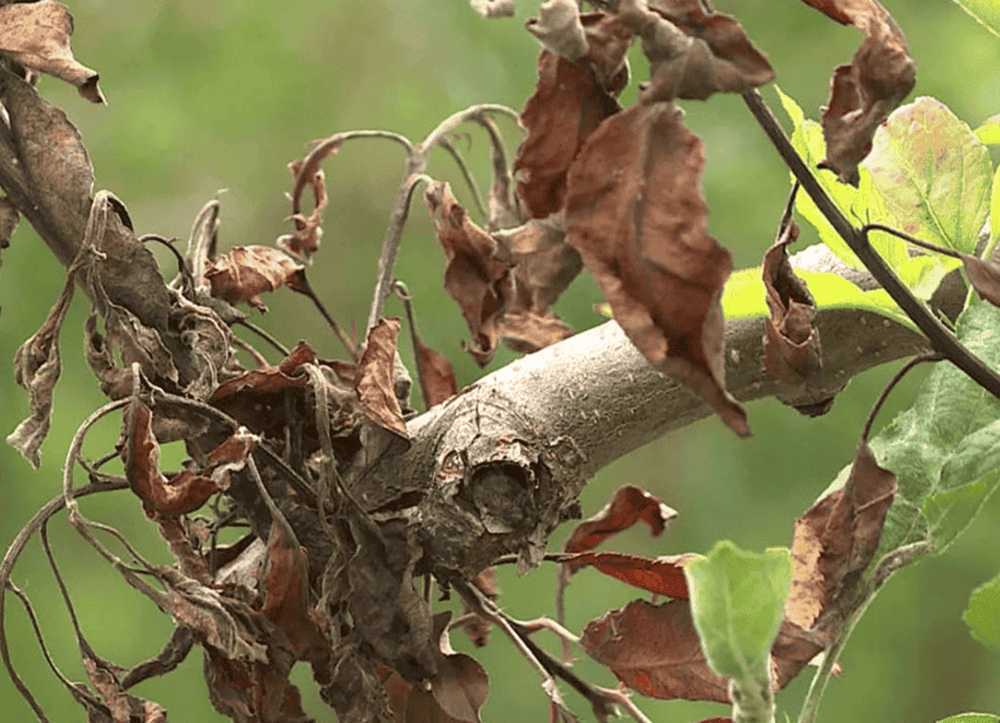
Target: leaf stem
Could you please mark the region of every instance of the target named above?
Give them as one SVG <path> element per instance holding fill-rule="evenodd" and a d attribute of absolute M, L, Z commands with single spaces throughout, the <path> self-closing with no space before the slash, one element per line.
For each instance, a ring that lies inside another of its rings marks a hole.
<path fill-rule="evenodd" d="M 990 393 L 1000 399 L 1000 376 L 962 345 L 949 331 L 921 302 L 917 300 L 888 264 L 877 254 L 868 242 L 867 228 L 857 229 L 848 220 L 822 187 L 796 151 L 759 92 L 753 89 L 742 94 L 744 101 L 798 181 L 833 227 L 882 287 L 925 335 L 934 349 L 942 354 Z"/>

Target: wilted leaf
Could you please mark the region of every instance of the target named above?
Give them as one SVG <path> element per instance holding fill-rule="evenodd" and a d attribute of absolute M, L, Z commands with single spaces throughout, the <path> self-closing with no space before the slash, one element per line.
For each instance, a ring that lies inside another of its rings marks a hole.
<path fill-rule="evenodd" d="M 581 644 L 591 657 L 610 668 L 619 680 L 630 688 L 653 698 L 699 700 L 729 703 L 728 681 L 714 673 L 708 665 L 703 654 L 687 600 L 676 600 L 656 606 L 641 599 L 586 624 Z"/>
<path fill-rule="evenodd" d="M 234 247 L 228 254 L 211 260 L 206 264 L 205 275 L 211 286 L 211 295 L 232 304 L 246 301 L 254 308 L 266 313 L 267 307 L 259 297 L 261 293 L 273 291 L 283 285 L 294 285 L 293 276 L 302 269 L 286 252 L 274 248 L 261 246 Z"/>
<path fill-rule="evenodd" d="M 70 273 L 57 301 L 39 331 L 19 347 L 14 360 L 15 381 L 28 392 L 31 415 L 19 424 L 15 431 L 6 438 L 7 443 L 16 448 L 35 469 L 39 467 L 41 459 L 39 449 L 49 429 L 54 390 L 61 371 L 58 336 L 73 296 L 75 284 L 75 273 Z"/>
<path fill-rule="evenodd" d="M 73 31 L 73 18 L 64 6 L 51 0 L 41 0 L 37 2 L 0 6 L 0 53 L 14 60 L 27 68 L 52 75 L 76 86 L 80 94 L 92 102 L 101 103 L 106 102 L 97 85 L 99 77 L 97 73 L 79 64 L 73 57 L 70 47 L 70 36 Z"/>
<path fill-rule="evenodd" d="M 541 17 L 529 19 L 525 27 L 545 46 L 560 56 L 570 61 L 578 60 L 587 54 L 588 46 L 579 14 L 579 9 L 575 0 L 549 0 L 538 7 Z"/>
<path fill-rule="evenodd" d="M 816 304 L 805 282 L 796 275 L 788 261 L 787 247 L 797 239 L 798 229 L 794 221 L 790 221 L 786 233 L 764 255 L 762 272 L 770 315 L 765 321 L 764 354 L 764 371 L 771 377 L 789 384 L 799 384 L 816 379 L 822 367 L 822 359 L 819 332 L 815 325 Z"/>
<path fill-rule="evenodd" d="M 874 134 L 873 146 L 863 165 L 871 171 L 874 184 L 897 222 L 893 225 L 909 234 L 938 245 L 969 254 L 975 253 L 979 234 L 989 213 L 993 169 L 989 152 L 975 137 L 969 127 L 940 102 L 932 98 L 920 97 L 894 111 Z"/>
<path fill-rule="evenodd" d="M 885 519 L 897 488 L 895 475 L 879 467 L 868 445 L 863 442 L 859 445 L 847 484 L 817 502 L 796 522 L 792 553 L 794 564 L 793 580 L 786 603 L 786 616 L 789 621 L 807 630 L 840 599 L 850 596 L 862 579 L 860 575 L 870 564 L 878 548 Z"/>
<path fill-rule="evenodd" d="M 732 429 L 742 436 L 750 434 L 743 408 L 725 391 L 723 319 L 720 298 L 732 265 L 730 253 L 706 233 L 707 209 L 699 190 L 705 151 L 699 139 L 682 127 L 677 108 L 667 102 L 631 108 L 606 121 L 588 140 L 570 171 L 567 210 L 568 242 L 579 250 L 611 305 L 615 319 L 648 361 L 658 370 L 677 376 L 715 409 Z"/>
<path fill-rule="evenodd" d="M 228 487 L 228 470 L 241 468 L 250 452 L 257 443 L 254 437 L 239 434 L 233 435 L 208 454 L 204 468 L 199 473 L 191 469 L 182 470 L 168 480 L 159 470 L 159 445 L 153 433 L 153 414 L 147 405 L 138 399 L 133 399 L 126 409 L 125 445 L 121 448 L 126 477 L 136 495 L 142 500 L 144 509 L 151 518 L 157 515 L 175 515 L 190 512 L 202 506 L 210 496 Z"/>
<path fill-rule="evenodd" d="M 630 585 L 650 592 L 675 598 L 687 598 L 689 593 L 687 584 L 684 576 L 683 563 L 692 556 L 686 555 L 652 558 L 615 552 L 586 552 L 576 554 L 562 562 L 575 572 L 585 566 L 592 566 L 604 574 L 622 581 Z"/>
<path fill-rule="evenodd" d="M 827 157 L 818 167 L 833 170 L 842 182 L 857 186 L 860 179 L 857 167 L 871 149 L 873 136 L 877 128 L 914 87 L 916 76 L 916 65 L 909 56 L 903 33 L 884 7 L 874 0 L 803 0 L 842 24 L 852 24 L 866 33 L 866 37 L 850 64 L 836 67 L 832 78 L 830 102 L 823 114 L 823 128 L 827 146 Z"/>
<path fill-rule="evenodd" d="M 134 720 L 140 720 L 144 723 L 166 723 L 167 719 L 166 711 L 156 703 L 145 700 L 127 693 L 120 680 L 123 669 L 98 657 L 88 644 L 80 644 L 81 658 L 89 679 L 104 700 L 111 714 L 111 720 L 115 723 L 130 723 Z"/>
<path fill-rule="evenodd" d="M 719 13 L 707 13 L 697 0 L 683 0 L 668 2 L 653 0 L 647 4 L 632 0 L 619 2 L 619 12 L 622 18 L 642 40 L 643 50 L 650 63 L 650 83 L 642 90 L 641 103 L 655 103 L 680 98 L 704 100 L 715 92 L 741 93 L 769 82 L 774 78 L 774 73 L 766 59 L 753 45 L 733 18 Z"/>
<path fill-rule="evenodd" d="M 513 278 L 510 272 L 514 264 L 511 259 L 501 257 L 503 250 L 491 236 L 473 223 L 451 193 L 449 184 L 435 183 L 424 194 L 433 217 L 440 211 L 440 221 L 436 216 L 434 222 L 438 239 L 445 251 L 448 261 L 444 278 L 445 289 L 459 305 L 473 338 L 473 344 L 466 347 L 481 366 L 487 364 L 495 352 L 500 331 L 500 321 L 513 300 Z"/>
<path fill-rule="evenodd" d="M 601 510 L 589 519 L 576 526 L 564 547 L 564 553 L 575 553 L 593 550 L 608 538 L 631 527 L 641 520 L 648 525 L 653 536 L 658 537 L 663 531 L 667 523 L 677 516 L 677 512 L 664 504 L 656 497 L 638 487 L 628 485 L 621 487 L 616 491 L 611 501 Z M 572 571 L 581 566 L 567 563 Z"/>
<path fill-rule="evenodd" d="M 393 376 L 396 354 L 396 343 L 400 325 L 397 318 L 384 318 L 369 331 L 367 343 L 364 353 L 358 365 L 355 388 L 363 413 L 384 428 L 406 439 L 408 436 L 399 403 L 394 391 Z"/>
<path fill-rule="evenodd" d="M 451 363 L 448 359 L 424 343 L 420 338 L 415 336 L 414 341 L 416 361 L 421 391 L 427 410 L 443 402 L 457 394 L 457 383 Z"/>
<path fill-rule="evenodd" d="M 502 243 L 508 252 L 517 263 L 514 273 L 516 286 L 516 308 L 532 312 L 537 315 L 546 315 L 552 305 L 575 278 L 583 267 L 583 263 L 577 250 L 565 242 L 566 234 L 565 216 L 561 213 L 541 219 L 532 219 L 523 225 L 515 228 L 494 232 L 493 237 Z"/>
<path fill-rule="evenodd" d="M 309 263 L 318 249 L 322 235 L 322 213 L 327 204 L 327 197 L 324 180 L 324 172 L 319 170 L 305 182 L 313 188 L 314 210 L 308 217 L 298 211 L 285 220 L 293 220 L 296 226 L 296 233 L 285 235 L 278 239 L 277 245 L 288 254 L 305 263 Z M 302 161 L 296 161 L 288 165 L 294 178 L 298 178 L 302 165 Z"/>
<path fill-rule="evenodd" d="M 685 564 L 685 573 L 690 591 L 694 622 L 707 657 L 714 671 L 735 681 L 745 691 L 769 680 L 770 650 L 783 620 L 784 603 L 792 577 L 792 564 L 787 549 L 769 549 L 762 555 L 744 552 L 728 541 L 720 541 L 706 557 L 696 557 Z"/>
<path fill-rule="evenodd" d="M 574 64 L 545 49 L 539 57 L 537 87 L 521 113 L 520 120 L 527 132 L 515 159 L 513 170 L 523 174 L 517 185 L 517 192 L 532 218 L 544 218 L 561 210 L 566 202 L 566 177 L 569 168 L 587 138 L 604 119 L 619 111 L 620 107 L 587 64 Z"/>
<path fill-rule="evenodd" d="M 10 199 L 5 196 L 0 197 L 0 251 L 9 247 L 10 240 L 19 223 L 21 216 L 20 212 Z M 0 266 L 2 266 L 2 255 L 0 255 Z"/>

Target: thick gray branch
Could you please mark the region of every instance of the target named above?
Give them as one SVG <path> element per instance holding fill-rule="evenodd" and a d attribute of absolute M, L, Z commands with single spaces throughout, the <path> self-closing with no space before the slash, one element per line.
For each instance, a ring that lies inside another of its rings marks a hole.
<path fill-rule="evenodd" d="M 711 414 L 710 407 L 680 383 L 653 370 L 613 321 L 520 359 L 474 384 L 458 396 L 409 422 L 413 443 L 408 453 L 389 459 L 356 484 L 355 493 L 365 507 L 413 517 L 425 530 L 425 542 L 434 560 L 469 574 L 501 551 L 517 551 L 528 566 L 536 562 L 551 529 L 575 512 L 575 499 L 588 479 L 605 465 L 663 435 Z M 877 365 L 927 350 L 926 339 L 891 320 L 866 311 L 837 309 L 820 311 L 817 317 L 823 348 L 823 372 L 818 384 L 794 387 L 769 379 L 762 371 L 763 319 L 734 320 L 726 322 L 727 389 L 742 402 L 773 396 L 813 413 L 828 404 L 853 376 Z M 823 248 L 793 257 L 793 265 L 812 270 L 837 271 L 862 287 L 872 287 L 871 278 L 839 263 Z M 948 278 L 933 303 L 953 316 L 962 303 L 964 287 L 956 274 Z M 528 519 L 519 511 L 530 497 L 535 512 Z M 491 495 L 479 489 L 486 483 L 504 492 Z"/>

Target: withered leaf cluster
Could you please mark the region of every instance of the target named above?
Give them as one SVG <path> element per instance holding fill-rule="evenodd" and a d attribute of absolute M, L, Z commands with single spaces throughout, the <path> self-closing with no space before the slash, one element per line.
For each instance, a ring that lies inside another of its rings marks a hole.
<path fill-rule="evenodd" d="M 607 666 L 625 687 L 655 698 L 731 702 L 728 681 L 714 673 L 704 656 L 692 618 L 683 566 L 690 554 L 653 559 L 611 552 L 592 552 L 592 546 L 646 517 L 658 499 L 625 486 L 603 512 L 577 527 L 566 549 L 578 552 L 563 559 L 567 572 L 588 566 L 635 587 L 670 598 L 659 604 L 639 599 L 586 624 L 581 643 L 593 658 Z M 872 563 L 896 488 L 895 475 L 879 467 L 866 443 L 859 446 L 846 486 L 823 497 L 796 521 L 793 545 L 793 581 L 785 605 L 785 619 L 771 648 L 771 685 L 777 691 L 794 678 L 808 663 L 831 644 L 868 592 L 864 573 Z M 601 534 L 594 535 L 594 525 L 600 525 Z M 657 535 L 659 525 L 650 526 Z"/>

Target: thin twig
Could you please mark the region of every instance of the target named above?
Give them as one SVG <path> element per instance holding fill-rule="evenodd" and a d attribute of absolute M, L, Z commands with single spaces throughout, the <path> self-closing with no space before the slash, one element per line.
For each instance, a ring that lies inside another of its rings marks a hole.
<path fill-rule="evenodd" d="M 863 225 L 860 232 L 865 233 L 871 230 L 879 230 L 890 234 L 917 246 L 933 252 L 957 259 L 961 259 L 961 255 L 959 252 L 923 241 L 911 235 L 888 226 L 877 223 L 871 223 Z"/>
<path fill-rule="evenodd" d="M 939 353 L 933 352 L 911 358 L 893 377 L 884 388 L 869 413 L 862 431 L 861 440 L 867 443 L 872 425 L 877 414 L 893 389 L 902 379 L 906 374 L 921 363 L 942 361 L 945 357 Z"/>
<path fill-rule="evenodd" d="M 942 354 L 994 396 L 1000 398 L 1000 376 L 962 345 L 950 332 L 910 291 L 890 267 L 869 244 L 866 232 L 854 227 L 835 204 L 797 153 L 759 92 L 752 90 L 742 94 L 743 99 L 796 178 L 829 222 L 882 287 L 925 335 L 934 349 Z"/>
<path fill-rule="evenodd" d="M 478 184 L 465 159 L 454 145 L 446 138 L 439 139 L 439 145 L 447 151 L 455 161 L 459 168 L 465 181 L 468 186 L 480 215 L 484 218 L 488 218 L 488 211 L 483 202 Z"/>

